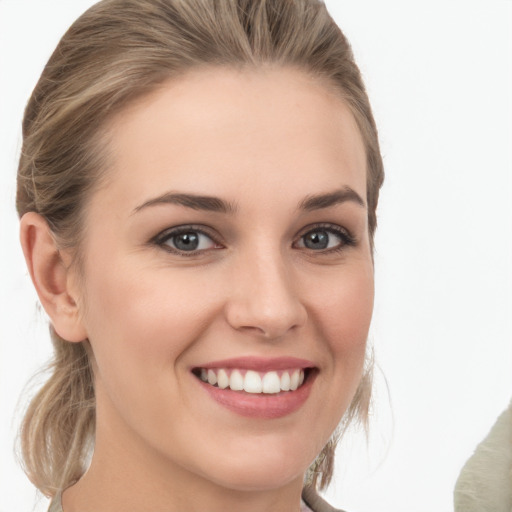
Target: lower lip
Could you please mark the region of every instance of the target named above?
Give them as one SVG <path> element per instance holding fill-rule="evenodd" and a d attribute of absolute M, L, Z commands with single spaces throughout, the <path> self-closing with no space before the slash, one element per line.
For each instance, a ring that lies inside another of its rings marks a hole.
<path fill-rule="evenodd" d="M 294 391 L 282 392 L 278 394 L 253 394 L 240 391 L 235 391 L 228 389 L 222 389 L 203 382 L 196 378 L 197 381 L 216 402 L 230 410 L 242 416 L 266 419 L 272 419 L 284 417 L 298 410 L 306 401 L 309 396 L 316 373 L 311 372 L 303 385 Z"/>

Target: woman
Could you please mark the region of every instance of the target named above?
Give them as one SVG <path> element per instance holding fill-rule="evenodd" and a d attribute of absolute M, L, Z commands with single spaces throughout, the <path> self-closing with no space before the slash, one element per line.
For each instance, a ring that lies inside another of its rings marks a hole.
<path fill-rule="evenodd" d="M 21 241 L 31 277 L 50 320 L 56 357 L 51 378 L 31 403 L 22 426 L 22 450 L 28 476 L 42 492 L 54 498 L 50 511 L 262 510 L 270 511 L 333 510 L 315 494 L 331 480 L 336 431 L 354 419 L 365 422 L 369 402 L 371 369 L 365 348 L 373 304 L 373 240 L 378 192 L 384 177 L 376 130 L 367 96 L 347 42 L 321 3 L 315 0 L 187 0 L 104 0 L 85 13 L 66 33 L 47 65 L 26 109 L 16 202 L 21 219 Z"/>

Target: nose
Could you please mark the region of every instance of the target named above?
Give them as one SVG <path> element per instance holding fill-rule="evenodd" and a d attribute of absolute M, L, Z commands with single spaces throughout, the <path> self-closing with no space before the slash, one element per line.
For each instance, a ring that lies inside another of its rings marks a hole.
<path fill-rule="evenodd" d="M 229 324 L 235 329 L 249 334 L 253 334 L 269 340 L 281 338 L 291 331 L 304 325 L 307 318 L 307 311 L 297 290 L 297 283 L 289 264 L 284 261 L 282 257 L 277 255 L 265 254 L 246 259 L 245 263 L 239 265 L 231 283 L 231 290 L 229 299 L 226 305 L 226 317 Z"/>

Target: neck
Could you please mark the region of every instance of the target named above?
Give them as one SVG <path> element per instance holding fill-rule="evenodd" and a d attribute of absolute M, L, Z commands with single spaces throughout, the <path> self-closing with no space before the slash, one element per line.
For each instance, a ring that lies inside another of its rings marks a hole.
<path fill-rule="evenodd" d="M 64 512 L 183 512 L 224 512 L 229 509 L 239 512 L 299 512 L 302 486 L 300 481 L 282 488 L 262 491 L 246 491 L 226 488 L 206 482 L 201 482 L 195 478 L 184 484 L 184 478 L 178 482 L 169 479 L 163 486 L 160 478 L 149 481 L 145 478 L 130 478 L 134 475 L 114 474 L 103 467 L 98 468 L 93 461 L 89 470 L 79 482 L 65 491 L 62 498 Z"/>
<path fill-rule="evenodd" d="M 108 423 L 110 429 L 97 425 L 95 450 L 90 467 L 83 477 L 74 485 L 64 492 L 62 497 L 63 511 L 68 512 L 158 512 L 222 512 L 233 510 L 240 512 L 299 512 L 302 488 L 302 475 L 278 487 L 261 486 L 253 489 L 226 486 L 221 482 L 216 482 L 169 460 L 150 449 L 136 436 L 126 437 L 119 425 L 112 426 L 111 418 Z"/>

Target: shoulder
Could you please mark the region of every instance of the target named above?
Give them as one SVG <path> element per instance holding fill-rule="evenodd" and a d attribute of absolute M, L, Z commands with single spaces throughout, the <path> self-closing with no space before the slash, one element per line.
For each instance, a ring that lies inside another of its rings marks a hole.
<path fill-rule="evenodd" d="M 328 504 L 316 491 L 313 487 L 304 487 L 302 494 L 302 498 L 303 500 L 313 512 L 344 512 L 343 510 L 335 508 Z"/>
<path fill-rule="evenodd" d="M 461 471 L 454 489 L 454 503 L 456 511 L 503 510 L 510 510 L 512 500 L 512 401 L 508 408 L 499 417 L 487 436 L 477 447 L 474 453 L 465 464 Z"/>

